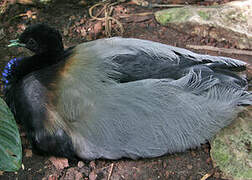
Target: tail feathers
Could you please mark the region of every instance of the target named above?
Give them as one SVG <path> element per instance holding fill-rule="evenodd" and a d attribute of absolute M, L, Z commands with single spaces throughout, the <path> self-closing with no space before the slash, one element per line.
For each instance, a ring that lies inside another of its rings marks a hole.
<path fill-rule="evenodd" d="M 217 63 L 213 62 L 215 63 L 210 63 L 204 64 L 208 67 L 214 70 L 215 69 L 230 70 L 230 71 L 241 72 L 246 70 L 246 64 L 244 65 L 240 64 L 242 65 L 232 64 L 227 64 L 220 62 Z"/>
<path fill-rule="evenodd" d="M 216 64 L 216 67 L 224 67 L 225 69 L 230 68 L 233 70 L 240 71 L 244 71 L 246 68 L 247 63 L 244 62 L 236 59 L 226 57 L 218 56 L 202 55 L 198 58 L 198 59 L 204 63 L 212 63 Z"/>
<path fill-rule="evenodd" d="M 219 80 L 217 78 L 213 78 L 213 76 L 208 77 L 207 79 L 205 78 L 203 79 L 201 75 L 201 71 L 196 72 L 192 68 L 187 75 L 177 80 L 171 82 L 172 85 L 178 86 L 195 94 L 200 94 L 205 91 L 217 84 L 219 84 Z"/>
<path fill-rule="evenodd" d="M 216 85 L 218 86 L 211 87 L 211 88 L 207 93 L 207 95 L 208 99 L 215 100 L 217 103 L 217 101 L 226 102 L 230 104 L 230 105 L 234 107 L 237 106 L 245 106 L 252 105 L 252 93 L 250 92 L 248 92 L 242 89 L 236 89 L 232 87 L 223 86 L 221 85 Z"/>
<path fill-rule="evenodd" d="M 185 59 L 194 61 L 199 62 L 204 64 L 209 63 L 217 64 L 217 66 L 225 66 L 225 69 L 229 67 L 230 68 L 232 68 L 243 71 L 246 67 L 247 63 L 244 62 L 239 60 L 227 57 L 219 56 L 214 56 L 198 54 L 188 50 L 180 48 L 169 46 L 170 50 L 175 54 L 181 56 L 183 56 Z"/>
<path fill-rule="evenodd" d="M 248 106 L 252 105 L 252 92 L 247 92 L 243 94 L 237 103 L 239 104 L 237 105 L 244 106 Z"/>
<path fill-rule="evenodd" d="M 249 92 L 238 86 L 234 86 L 233 84 L 227 85 L 228 84 L 223 85 L 218 78 L 213 78 L 215 77 L 211 76 L 207 78 L 202 78 L 201 73 L 200 71 L 196 73 L 193 69 L 185 76 L 175 81 L 169 82 L 172 84 L 176 86 L 178 86 L 197 95 L 204 95 L 208 97 L 208 99 L 214 100 L 219 101 L 223 101 L 233 103 L 233 105 L 237 106 L 238 105 L 252 105 L 252 92 Z"/>

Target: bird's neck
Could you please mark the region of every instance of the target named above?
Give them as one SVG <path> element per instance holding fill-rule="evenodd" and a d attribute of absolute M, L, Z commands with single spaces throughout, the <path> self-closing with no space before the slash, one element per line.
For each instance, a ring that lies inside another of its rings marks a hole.
<path fill-rule="evenodd" d="M 40 54 L 39 55 L 29 56 L 31 57 L 17 58 L 11 59 L 7 64 L 4 69 L 2 75 L 3 86 L 4 93 L 10 89 L 13 85 L 17 83 L 25 76 L 30 73 L 46 67 L 55 64 L 59 61 L 61 54 L 56 55 Z"/>
<path fill-rule="evenodd" d="M 63 60 L 70 56 L 73 52 L 74 46 L 65 50 L 57 51 L 53 51 L 53 53 L 48 52 L 46 53 L 36 54 L 30 57 L 16 58 L 10 60 L 5 67 L 2 74 L 3 90 L 4 94 L 10 90 L 13 85 L 16 85 L 19 81 L 23 79 L 23 77 L 31 73 L 36 71 L 53 65 L 53 64 L 57 64 L 58 62 Z"/>

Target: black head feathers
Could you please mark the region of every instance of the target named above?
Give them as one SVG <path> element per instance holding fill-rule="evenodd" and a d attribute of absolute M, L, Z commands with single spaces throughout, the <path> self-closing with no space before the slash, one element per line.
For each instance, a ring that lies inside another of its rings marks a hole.
<path fill-rule="evenodd" d="M 60 35 L 59 31 L 52 28 L 46 25 L 42 24 L 36 24 L 30 26 L 23 32 L 18 40 L 12 41 L 11 42 L 13 43 L 8 46 L 20 46 L 25 47 L 30 50 L 37 54 L 45 53 L 52 54 L 57 54 L 61 52 L 63 52 L 64 49 L 61 35 Z"/>
<path fill-rule="evenodd" d="M 44 24 L 37 24 L 29 26 L 20 36 L 19 39 L 9 41 L 12 43 L 7 47 L 17 46 L 26 48 L 30 50 L 36 54 L 29 57 L 15 58 L 11 59 L 5 67 L 2 74 L 3 78 L 2 79 L 4 87 L 4 93 L 10 85 L 14 85 L 26 75 L 39 69 L 42 69 L 46 67 L 56 63 L 61 60 L 64 52 L 64 49 L 61 35 L 60 35 L 59 31 L 52 28 Z"/>

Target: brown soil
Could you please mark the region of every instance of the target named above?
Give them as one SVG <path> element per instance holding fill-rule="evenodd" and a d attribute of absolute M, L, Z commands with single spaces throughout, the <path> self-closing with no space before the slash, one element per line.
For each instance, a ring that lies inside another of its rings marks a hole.
<path fill-rule="evenodd" d="M 23 167 L 16 173 L 5 173 L 0 176 L 0 180 L 15 179 L 48 179 L 52 180 L 57 179 L 106 179 L 110 176 L 110 179 L 182 179 L 189 180 L 200 179 L 207 173 L 213 174 L 208 180 L 218 179 L 222 179 L 222 175 L 217 168 L 213 168 L 212 161 L 209 154 L 210 146 L 206 143 L 199 148 L 182 153 L 164 156 L 159 158 L 134 160 L 123 159 L 117 161 L 99 160 L 88 162 L 82 162 L 74 161 L 69 163 L 69 167 L 59 170 L 57 169 L 48 161 L 49 157 L 45 157 L 34 154 L 29 154 L 31 148 L 25 137 L 25 133 L 21 129 L 23 149 Z M 46 23 L 59 29 L 62 33 L 65 45 L 67 47 L 83 42 L 105 37 L 104 27 L 104 23 L 91 19 L 88 14 L 89 4 L 83 5 L 69 1 L 58 1 L 48 6 L 41 6 L 14 4 L 8 6 L 0 17 L 0 71 L 7 61 L 13 57 L 21 56 L 30 54 L 31 53 L 23 49 L 9 48 L 5 47 L 10 39 L 16 39 L 18 36 L 28 25 L 40 22 Z M 174 30 L 170 27 L 163 27 L 156 22 L 153 15 L 139 16 L 135 16 L 130 14 L 146 12 L 154 12 L 158 9 L 140 7 L 133 4 L 128 4 L 124 3 L 119 5 L 114 6 L 114 13 L 113 17 L 117 18 L 122 15 L 131 15 L 130 17 L 120 19 L 125 29 L 124 37 L 133 37 L 152 40 L 179 47 L 184 47 L 188 44 L 203 45 L 210 45 L 218 47 L 233 47 L 233 45 L 225 42 L 219 43 L 214 39 L 202 38 L 195 36 L 193 37 Z M 199 53 L 207 53 L 213 55 L 217 55 L 228 56 L 250 62 L 252 57 L 241 55 L 219 54 L 212 52 L 196 51 Z M 229 1 L 219 1 L 188 1 L 195 3 L 207 5 L 214 3 L 221 3 Z M 166 2 L 165 0 L 157 0 L 152 3 L 159 3 Z M 173 3 L 183 3 L 183 0 L 174 0 Z M 4 1 L 0 1 L 1 6 Z"/>

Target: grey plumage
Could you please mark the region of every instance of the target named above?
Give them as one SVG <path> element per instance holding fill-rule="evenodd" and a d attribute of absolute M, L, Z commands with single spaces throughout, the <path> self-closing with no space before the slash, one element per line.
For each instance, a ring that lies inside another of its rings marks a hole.
<path fill-rule="evenodd" d="M 133 158 L 156 157 L 168 153 L 179 152 L 196 147 L 208 140 L 223 127 L 231 123 L 245 105 L 252 105 L 252 94 L 246 90 L 248 85 L 246 78 L 239 74 L 246 69 L 246 63 L 230 58 L 196 54 L 187 50 L 145 40 L 126 38 L 117 38 L 103 39 L 85 43 L 64 50 L 61 36 L 58 31 L 43 24 L 37 24 L 29 27 L 23 32 L 18 40 L 12 41 L 11 46 L 21 46 L 29 49 L 36 54 L 29 57 L 13 59 L 7 64 L 3 74 L 4 93 L 5 99 L 14 114 L 16 119 L 24 123 L 29 140 L 35 149 L 42 153 L 71 158 L 77 157 L 89 160 L 99 158 L 117 159 L 123 157 Z"/>
<path fill-rule="evenodd" d="M 127 157 L 135 159 L 141 157 L 154 157 L 169 153 L 184 151 L 189 148 L 193 148 L 208 140 L 223 127 L 231 123 L 242 108 L 240 104 L 252 104 L 252 94 L 246 91 L 245 87 L 229 79 L 225 80 L 220 72 L 216 73 L 214 69 L 209 68 L 209 64 L 221 65 L 221 67 L 237 69 L 246 66 L 244 62 L 230 58 L 196 54 L 190 51 L 183 49 L 143 40 L 116 38 L 98 40 L 82 44 L 76 47 L 72 55 L 67 62 L 62 62 L 56 66 L 65 67 L 54 73 L 62 75 L 58 81 L 53 81 L 46 87 L 42 84 L 36 86 L 46 89 L 47 94 L 58 99 L 56 103 L 49 98 L 44 101 L 43 107 L 54 123 L 51 133 L 60 133 L 61 128 L 70 136 L 77 156 L 84 159 L 93 159 L 100 158 L 117 159 L 123 157 Z M 33 90 L 32 84 L 25 82 L 39 81 L 48 76 L 47 71 L 42 71 L 35 73 L 22 82 L 28 93 Z M 27 98 L 40 97 L 34 90 Z M 36 116 L 40 112 L 34 111 L 32 116 Z M 246 81 L 241 78 L 236 81 Z M 208 71 L 203 71 L 205 67 Z"/>

